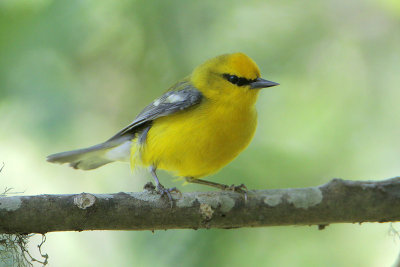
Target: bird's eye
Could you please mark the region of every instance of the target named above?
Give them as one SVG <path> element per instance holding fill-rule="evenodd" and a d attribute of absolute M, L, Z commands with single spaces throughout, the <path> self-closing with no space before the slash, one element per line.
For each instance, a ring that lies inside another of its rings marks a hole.
<path fill-rule="evenodd" d="M 223 75 L 225 79 L 229 81 L 230 83 L 234 84 L 238 84 L 239 80 L 239 78 L 235 75 L 223 74 L 225 75 Z"/>
<path fill-rule="evenodd" d="M 239 77 L 235 75 L 227 74 L 223 74 L 223 76 L 226 80 L 235 85 L 240 86 L 245 86 L 251 84 L 251 83 L 256 81 L 256 79 L 254 79 L 252 80 L 241 77 Z"/>
<path fill-rule="evenodd" d="M 231 75 L 228 77 L 228 81 L 232 83 L 233 84 L 237 84 L 239 80 L 239 78 L 235 75 Z"/>

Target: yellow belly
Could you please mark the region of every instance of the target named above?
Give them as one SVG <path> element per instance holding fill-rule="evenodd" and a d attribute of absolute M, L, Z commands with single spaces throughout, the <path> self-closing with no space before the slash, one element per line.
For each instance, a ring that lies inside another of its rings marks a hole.
<path fill-rule="evenodd" d="M 148 133 L 146 142 L 143 146 L 139 157 L 141 162 L 144 166 L 148 166 L 152 165 L 158 168 L 173 172 L 177 175 L 184 177 L 192 177 L 197 178 L 214 173 L 231 161 L 248 145 L 254 134 L 257 122 L 257 116 L 254 106 L 249 107 L 244 109 L 235 107 L 229 105 L 225 106 L 218 105 L 211 103 L 202 103 L 201 107 L 197 107 L 191 110 L 185 111 L 169 116 L 156 119 Z"/>

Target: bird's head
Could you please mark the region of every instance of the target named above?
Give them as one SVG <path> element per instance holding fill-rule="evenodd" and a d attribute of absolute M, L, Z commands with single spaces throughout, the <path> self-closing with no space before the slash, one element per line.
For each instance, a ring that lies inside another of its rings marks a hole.
<path fill-rule="evenodd" d="M 210 99 L 228 102 L 237 101 L 243 101 L 247 100 L 254 103 L 256 101 L 259 89 L 279 85 L 278 83 L 265 80 L 260 77 L 260 70 L 254 61 L 246 55 L 242 53 L 234 53 L 232 54 L 226 54 L 210 59 L 196 68 L 191 75 L 191 80 L 194 86 L 200 90 L 204 96 Z"/>

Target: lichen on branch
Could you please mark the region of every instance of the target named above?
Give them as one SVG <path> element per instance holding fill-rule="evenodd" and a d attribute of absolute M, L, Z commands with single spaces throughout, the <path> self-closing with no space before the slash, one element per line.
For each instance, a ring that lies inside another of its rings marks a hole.
<path fill-rule="evenodd" d="M 225 191 L 199 192 L 173 194 L 174 204 L 172 208 L 168 199 L 161 196 L 149 186 L 142 192 L 133 193 L 95 194 L 86 193 L 65 195 L 48 195 L 0 197 L 0 233 L 20 234 L 35 233 L 44 233 L 56 231 L 113 230 L 148 230 L 171 229 L 223 228 L 258 227 L 281 225 L 319 225 L 320 229 L 329 224 L 336 223 L 385 222 L 400 220 L 400 177 L 379 181 L 352 181 L 336 179 L 318 187 L 265 190 L 248 190 L 246 201 L 243 194 Z"/>

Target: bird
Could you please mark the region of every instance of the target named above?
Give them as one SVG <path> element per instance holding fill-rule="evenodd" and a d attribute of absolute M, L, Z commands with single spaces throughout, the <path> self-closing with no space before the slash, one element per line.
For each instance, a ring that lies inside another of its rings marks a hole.
<path fill-rule="evenodd" d="M 206 180 L 200 179 L 216 172 L 233 160 L 242 151 L 248 146 L 254 135 L 257 124 L 257 114 L 255 106 L 260 89 L 279 85 L 280 84 L 261 78 L 259 67 L 250 57 L 243 53 L 224 54 L 210 59 L 196 67 L 190 75 L 180 80 L 171 87 L 167 91 L 144 108 L 131 123 L 106 141 L 102 143 L 86 148 L 53 154 L 47 157 L 47 161 L 60 164 L 67 163 L 74 169 L 89 170 L 95 169 L 112 162 L 119 161 L 130 162 L 132 168 L 141 167 L 147 167 L 154 179 L 158 192 L 161 196 L 166 195 L 172 200 L 171 192 L 181 192 L 175 187 L 166 189 L 160 182 L 157 175 L 157 170 L 161 169 L 183 178 L 188 182 L 211 186 L 222 190 L 243 191 L 244 185 L 236 186 L 230 186 Z"/>

